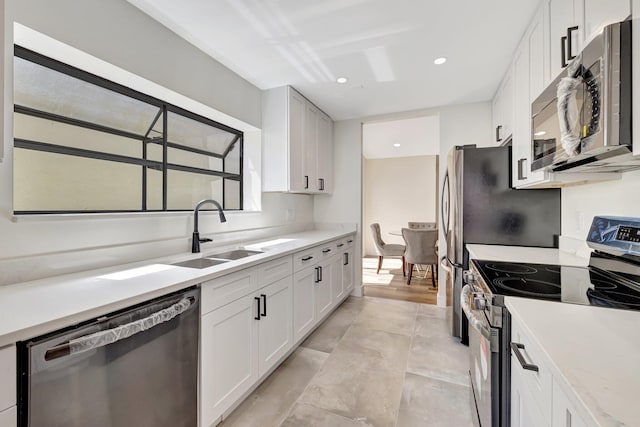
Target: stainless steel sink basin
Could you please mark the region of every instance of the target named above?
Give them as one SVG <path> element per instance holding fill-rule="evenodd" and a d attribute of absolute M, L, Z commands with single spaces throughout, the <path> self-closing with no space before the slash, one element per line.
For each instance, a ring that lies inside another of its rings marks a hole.
<path fill-rule="evenodd" d="M 227 262 L 229 261 L 225 259 L 197 258 L 181 262 L 174 263 L 171 265 L 200 269 L 207 268 Z"/>
<path fill-rule="evenodd" d="M 219 259 L 224 260 L 235 260 L 262 253 L 261 251 L 250 250 L 240 249 L 236 249 L 238 250 L 233 250 L 221 253 L 210 255 L 207 258 Z"/>

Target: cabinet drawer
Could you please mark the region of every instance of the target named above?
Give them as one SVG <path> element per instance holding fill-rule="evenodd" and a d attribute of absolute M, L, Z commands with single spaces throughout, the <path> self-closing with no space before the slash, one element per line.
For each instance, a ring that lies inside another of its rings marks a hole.
<path fill-rule="evenodd" d="M 0 411 L 10 407 L 16 405 L 16 350 L 14 344 L 0 349 Z"/>
<path fill-rule="evenodd" d="M 201 286 L 201 314 L 203 315 L 217 308 L 229 303 L 253 292 L 258 289 L 257 276 L 257 268 L 253 267 L 205 282 Z"/>
<path fill-rule="evenodd" d="M 293 274 L 293 263 L 292 256 L 286 256 L 261 264 L 257 266 L 258 282 L 258 288 L 268 285 Z"/>
<path fill-rule="evenodd" d="M 354 246 L 355 239 L 355 235 L 351 235 L 344 239 L 346 246 L 342 249 L 351 248 Z"/>
<path fill-rule="evenodd" d="M 319 247 L 315 247 L 303 251 L 297 252 L 293 257 L 293 268 L 294 272 L 296 272 L 313 265 L 320 261 L 319 251 Z"/>
<path fill-rule="evenodd" d="M 318 253 L 320 260 L 322 260 L 326 259 L 339 252 L 337 248 L 337 241 L 334 241 L 321 245 L 317 247 Z"/>
<path fill-rule="evenodd" d="M 17 427 L 17 408 L 18 407 L 14 406 L 10 408 L 0 412 L 0 427 Z"/>
<path fill-rule="evenodd" d="M 544 358 L 544 353 L 517 321 L 512 321 L 512 330 L 511 337 L 512 345 L 517 344 L 521 347 L 517 349 L 525 363 L 537 366 L 538 370 L 535 371 L 523 368 L 519 360 L 513 347 L 511 350 L 511 368 L 512 372 L 516 372 L 522 379 L 523 386 L 528 392 L 534 403 L 540 411 L 545 420 L 551 420 L 552 386 L 552 377 L 547 362 Z"/>

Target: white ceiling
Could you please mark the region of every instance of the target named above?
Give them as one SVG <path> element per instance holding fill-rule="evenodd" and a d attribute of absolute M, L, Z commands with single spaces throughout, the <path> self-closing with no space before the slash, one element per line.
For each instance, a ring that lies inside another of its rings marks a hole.
<path fill-rule="evenodd" d="M 439 143 L 439 117 L 435 115 L 405 119 L 368 123 L 363 124 L 363 156 L 367 159 L 373 159 L 430 155 L 438 155 L 440 150 Z M 395 148 L 396 143 L 401 145 Z"/>
<path fill-rule="evenodd" d="M 292 85 L 333 118 L 337 120 L 487 100 L 491 99 L 539 0 L 218 0 L 127 0 L 261 89 Z M 434 58 L 442 56 L 449 58 L 445 65 L 433 65 Z M 348 83 L 341 85 L 334 82 L 339 75 L 349 77 Z"/>

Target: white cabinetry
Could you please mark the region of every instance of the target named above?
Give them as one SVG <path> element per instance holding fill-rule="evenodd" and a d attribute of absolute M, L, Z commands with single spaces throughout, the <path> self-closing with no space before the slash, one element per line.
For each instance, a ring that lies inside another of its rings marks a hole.
<path fill-rule="evenodd" d="M 513 107 L 514 97 L 514 92 L 512 70 L 510 68 L 505 75 L 498 90 L 495 95 L 492 104 L 492 117 L 495 134 L 495 145 L 500 145 L 507 141 L 512 134 L 513 130 L 513 125 L 514 111 Z"/>
<path fill-rule="evenodd" d="M 260 290 L 261 308 L 261 315 L 259 321 L 259 374 L 262 375 L 268 372 L 288 351 L 293 346 L 292 323 L 292 278 L 290 275 Z"/>
<path fill-rule="evenodd" d="M 562 389 L 558 382 L 554 378 L 553 385 L 553 402 L 551 427 L 586 427 L 587 425 L 579 414 L 577 410 Z"/>
<path fill-rule="evenodd" d="M 342 275 L 343 287 L 345 294 L 350 294 L 353 289 L 355 284 L 354 277 L 354 248 L 349 248 L 343 253 L 344 261 L 343 260 Z"/>
<path fill-rule="evenodd" d="M 563 427 L 586 427 L 585 418 L 586 410 L 580 410 L 572 400 L 570 389 L 560 377 L 553 376 L 551 368 L 552 363 L 547 357 L 544 351 L 516 318 L 512 316 L 512 330 L 511 339 L 512 343 L 511 360 L 511 426 L 516 427 L 540 426 Z"/>
<path fill-rule="evenodd" d="M 548 6 L 550 59 L 551 69 L 551 79 L 555 78 L 569 61 L 570 62 L 591 39 L 601 32 L 603 27 L 611 23 L 622 21 L 630 15 L 631 11 L 629 0 L 548 0 Z"/>
<path fill-rule="evenodd" d="M 7 409 L 3 411 L 0 411 L 0 427 L 17 427 L 17 406 L 12 407 Z"/>
<path fill-rule="evenodd" d="M 333 142 L 332 119 L 291 87 L 287 86 L 269 90 L 264 93 L 262 105 L 263 111 L 263 191 L 281 191 L 299 193 L 319 194 L 330 193 L 332 186 L 332 162 Z"/>
<path fill-rule="evenodd" d="M 16 404 L 16 349 L 14 345 L 12 345 L 0 349 L 0 411 L 4 410 Z"/>
<path fill-rule="evenodd" d="M 315 314 L 315 294 L 314 289 L 317 271 L 317 267 L 313 266 L 294 273 L 293 280 L 293 336 L 294 342 L 298 342 L 314 327 L 316 319 Z"/>

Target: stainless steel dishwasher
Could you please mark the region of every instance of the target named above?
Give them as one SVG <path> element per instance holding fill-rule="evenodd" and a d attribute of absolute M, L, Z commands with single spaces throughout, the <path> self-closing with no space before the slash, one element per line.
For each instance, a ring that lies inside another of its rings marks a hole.
<path fill-rule="evenodd" d="M 18 395 L 19 427 L 126 427 L 197 426 L 197 377 L 200 289 L 191 289 L 159 298 L 70 328 L 20 343 L 18 347 Z"/>

